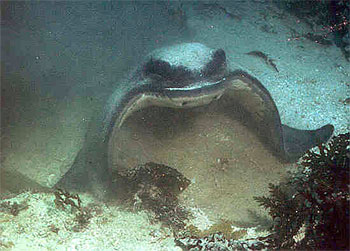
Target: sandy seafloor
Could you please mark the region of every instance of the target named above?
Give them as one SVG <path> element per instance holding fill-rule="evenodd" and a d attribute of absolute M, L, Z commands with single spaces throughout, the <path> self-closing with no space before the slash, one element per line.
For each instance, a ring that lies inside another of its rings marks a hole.
<path fill-rule="evenodd" d="M 336 46 L 326 47 L 305 39 L 292 37 L 291 28 L 300 33 L 314 32 L 308 25 L 294 17 L 273 7 L 257 2 L 233 6 L 222 4 L 237 17 L 231 18 L 217 10 L 197 10 L 185 4 L 188 30 L 196 30 L 191 41 L 200 42 L 212 48 L 221 48 L 225 50 L 229 67 L 247 71 L 260 80 L 270 92 L 277 105 L 283 124 L 302 129 L 314 129 L 329 123 L 335 125 L 335 135 L 349 131 L 350 105 L 344 101 L 350 97 L 350 65 Z M 52 194 L 26 192 L 8 200 L 21 202 L 25 201 L 30 206 L 25 210 L 21 211 L 18 216 L 0 213 L 0 250 L 180 250 L 174 243 L 171 231 L 161 227 L 160 223 L 151 222 L 150 216 L 145 212 L 127 212 L 112 204 L 104 205 L 100 204 L 87 194 L 80 195 L 84 204 L 97 203 L 93 218 L 87 228 L 79 232 L 74 232 L 72 214 L 56 208 L 53 202 L 54 198 Z M 279 72 L 274 71 L 259 59 L 244 54 L 256 50 L 263 51 L 275 60 Z M 196 208 L 197 220 L 203 225 L 211 223 L 201 208 Z M 50 229 L 51 224 L 59 229 L 57 233 Z M 322 27 L 315 27 L 316 32 L 322 32 Z M 248 232 L 254 237 L 254 230 Z"/>

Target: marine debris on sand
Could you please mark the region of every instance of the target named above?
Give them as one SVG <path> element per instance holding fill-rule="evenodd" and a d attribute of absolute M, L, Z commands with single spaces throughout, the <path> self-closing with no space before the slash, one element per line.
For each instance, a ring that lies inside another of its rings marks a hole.
<path fill-rule="evenodd" d="M 261 58 L 265 63 L 267 65 L 271 67 L 277 72 L 279 72 L 279 71 L 275 63 L 274 64 L 274 60 L 269 57 L 264 53 L 260 51 L 251 51 L 245 54 L 259 58 Z"/>

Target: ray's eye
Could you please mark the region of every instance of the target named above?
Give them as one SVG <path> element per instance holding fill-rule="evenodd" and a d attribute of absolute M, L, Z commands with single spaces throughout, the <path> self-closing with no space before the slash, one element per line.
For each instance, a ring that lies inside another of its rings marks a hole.
<path fill-rule="evenodd" d="M 168 62 L 161 60 L 156 60 L 151 58 L 144 66 L 143 69 L 143 75 L 152 78 L 156 80 L 165 81 L 170 81 L 176 83 L 181 83 L 180 86 L 184 85 L 189 81 L 193 80 L 193 75 L 190 70 L 183 66 L 171 66 Z"/>
<path fill-rule="evenodd" d="M 225 53 L 223 49 L 218 49 L 213 53 L 211 61 L 206 65 L 202 71 L 202 75 L 206 77 L 208 77 L 219 74 L 226 66 L 226 57 Z"/>
<path fill-rule="evenodd" d="M 172 72 L 172 71 L 171 67 L 169 63 L 162 60 L 155 60 L 151 58 L 148 62 L 144 65 L 143 70 L 144 75 L 147 76 L 158 75 L 164 78 L 171 76 Z"/>

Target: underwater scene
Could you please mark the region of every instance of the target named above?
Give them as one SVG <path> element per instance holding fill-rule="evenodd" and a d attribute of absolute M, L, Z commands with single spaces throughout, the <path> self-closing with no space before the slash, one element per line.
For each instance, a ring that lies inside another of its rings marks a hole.
<path fill-rule="evenodd" d="M 223 250 L 349 250 L 350 156 L 350 2 L 346 0 L 277 0 L 165 1 L 1 1 L 1 114 L 0 217 L 0 250 Z"/>

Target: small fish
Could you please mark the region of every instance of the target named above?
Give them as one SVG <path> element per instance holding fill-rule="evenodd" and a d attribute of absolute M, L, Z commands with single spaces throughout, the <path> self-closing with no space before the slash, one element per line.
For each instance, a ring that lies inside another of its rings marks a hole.
<path fill-rule="evenodd" d="M 262 58 L 266 64 L 270 66 L 277 72 L 279 72 L 279 70 L 277 68 L 276 64 L 273 62 L 274 60 L 270 58 L 264 53 L 260 51 L 252 51 L 245 54 L 253 56 L 260 58 Z"/>

